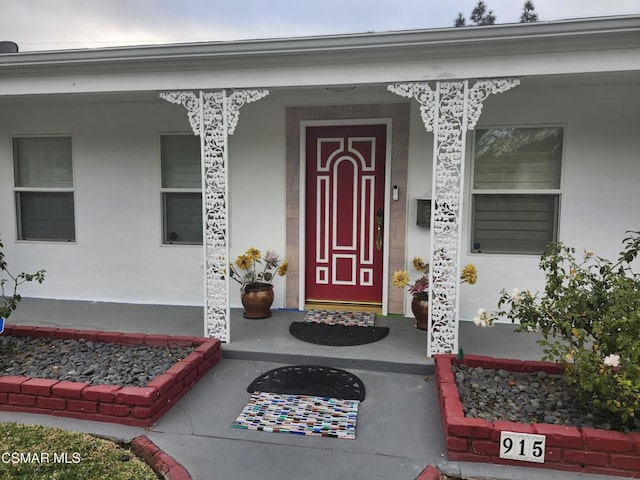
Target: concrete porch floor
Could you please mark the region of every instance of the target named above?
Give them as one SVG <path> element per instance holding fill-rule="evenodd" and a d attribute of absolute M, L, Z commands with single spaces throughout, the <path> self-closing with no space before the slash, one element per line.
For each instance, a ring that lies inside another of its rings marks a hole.
<path fill-rule="evenodd" d="M 602 480 L 603 476 L 567 473 L 540 469 L 447 461 L 435 384 L 429 374 L 433 364 L 426 356 L 426 333 L 413 329 L 413 319 L 392 316 L 377 318 L 377 325 L 390 326 L 391 334 L 380 342 L 359 347 L 325 347 L 304 343 L 289 336 L 288 325 L 293 320 L 302 318 L 303 312 L 275 311 L 271 318 L 262 320 L 244 320 L 241 310 L 233 309 L 231 321 L 232 342 L 223 346 L 223 358 L 192 390 L 149 430 L 132 427 L 41 415 L 0 412 L 0 420 L 54 426 L 127 440 L 144 434 L 186 468 L 194 480 L 299 479 L 311 480 L 358 479 L 414 480 L 428 464 L 435 465 L 447 474 L 467 477 L 512 480 Z M 234 429 L 231 425 L 249 398 L 246 388 L 253 378 L 283 364 L 316 363 L 348 369 L 361 378 L 366 387 L 366 398 L 359 408 L 356 440 L 348 440 L 268 433 Z M 62 327 L 202 336 L 203 331 L 202 308 L 24 299 L 9 323 Z M 490 329 L 480 329 L 464 321 L 460 328 L 461 346 L 467 353 L 526 359 L 540 359 L 540 351 L 532 334 L 513 334 L 513 325 L 499 325 Z"/>
<path fill-rule="evenodd" d="M 288 333 L 290 322 L 304 318 L 304 311 L 274 309 L 272 317 L 258 320 L 244 319 L 241 309 L 231 309 L 231 341 L 223 346 L 223 357 L 229 359 L 257 360 L 291 364 L 321 362 L 327 366 L 407 373 L 426 374 L 432 371 L 433 363 L 426 355 L 426 332 L 415 329 L 413 319 L 396 315 L 376 317 L 376 325 L 390 327 L 390 335 L 377 343 L 351 347 L 333 347 L 309 344 L 296 339 Z M 24 298 L 9 323 L 85 329 L 96 329 L 131 332 L 202 336 L 204 332 L 203 307 L 127 304 Z M 523 333 L 513 334 L 513 325 L 498 325 L 484 330 L 469 322 L 461 322 L 459 344 L 465 353 L 534 360 L 540 359 L 542 349 L 536 344 L 537 336 Z"/>

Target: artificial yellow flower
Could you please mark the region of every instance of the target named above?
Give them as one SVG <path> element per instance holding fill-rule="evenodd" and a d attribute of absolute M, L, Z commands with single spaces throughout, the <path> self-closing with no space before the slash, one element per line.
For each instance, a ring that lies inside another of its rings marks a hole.
<path fill-rule="evenodd" d="M 394 286 L 399 288 L 403 288 L 408 285 L 410 279 L 408 273 L 405 271 L 395 271 L 393 277 L 393 282 Z"/>
<path fill-rule="evenodd" d="M 424 271 L 427 266 L 421 257 L 414 257 L 413 260 L 413 264 L 415 269 L 420 272 Z"/>
<path fill-rule="evenodd" d="M 287 274 L 289 262 L 286 260 L 285 259 L 279 267 L 277 272 L 279 276 L 283 276 Z"/>
<path fill-rule="evenodd" d="M 475 265 L 470 263 L 464 266 L 461 277 L 463 281 L 469 284 L 475 284 L 477 280 L 477 269 Z"/>
<path fill-rule="evenodd" d="M 246 251 L 245 256 L 249 257 L 252 260 L 259 260 L 261 257 L 261 251 L 253 247 L 251 247 Z"/>
<path fill-rule="evenodd" d="M 246 270 L 250 268 L 252 263 L 252 260 L 247 254 L 238 256 L 235 263 L 240 268 Z"/>

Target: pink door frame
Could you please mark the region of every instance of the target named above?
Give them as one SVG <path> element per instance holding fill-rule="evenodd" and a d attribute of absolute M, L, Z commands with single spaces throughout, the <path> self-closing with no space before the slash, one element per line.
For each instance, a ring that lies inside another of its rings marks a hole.
<path fill-rule="evenodd" d="M 399 200 L 390 202 L 388 214 L 389 220 L 389 240 L 388 245 L 389 259 L 387 277 L 392 276 L 392 271 L 405 269 L 405 257 L 407 214 L 407 203 L 406 192 L 409 142 L 409 129 L 411 105 L 407 103 L 399 103 L 325 106 L 287 107 L 286 112 L 286 148 L 287 216 L 286 227 L 287 245 L 286 256 L 289 261 L 289 272 L 286 277 L 286 307 L 299 309 L 301 295 L 300 286 L 300 225 L 301 207 L 300 203 L 301 133 L 301 122 L 305 121 L 356 120 L 361 119 L 386 118 L 391 119 L 391 160 L 390 185 L 398 185 Z M 387 278 L 388 313 L 404 313 L 404 305 L 405 291 L 392 286 L 391 278 Z"/>

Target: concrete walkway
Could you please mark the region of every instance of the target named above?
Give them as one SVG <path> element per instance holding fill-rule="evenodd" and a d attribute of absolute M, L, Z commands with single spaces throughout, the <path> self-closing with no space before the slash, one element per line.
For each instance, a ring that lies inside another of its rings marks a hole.
<path fill-rule="evenodd" d="M 430 375 L 432 362 L 425 355 L 425 333 L 414 330 L 412 320 L 400 317 L 379 317 L 377 325 L 391 325 L 390 336 L 375 344 L 359 347 L 324 347 L 307 344 L 289 337 L 287 328 L 292 319 L 303 318 L 300 312 L 276 311 L 272 318 L 258 321 L 243 319 L 239 310 L 232 313 L 232 342 L 223 347 L 223 359 L 176 405 L 148 431 L 139 428 L 39 415 L 0 412 L 0 420 L 42 424 L 129 440 L 143 433 L 187 469 L 194 480 L 359 479 L 413 480 L 429 464 L 436 465 L 447 474 L 510 480 L 600 480 L 613 477 L 567 473 L 547 470 L 447 461 L 434 382 Z M 252 380 L 264 372 L 284 364 L 318 363 L 347 369 L 361 378 L 368 394 L 359 409 L 356 440 L 348 440 L 268 433 L 234 429 L 231 425 L 249 398 L 246 388 Z M 192 307 L 144 306 L 26 299 L 11 319 L 11 323 L 94 329 L 194 335 L 202 335 L 202 308 Z M 461 324 L 461 345 L 465 352 L 515 358 L 539 359 L 540 353 L 533 336 L 513 333 L 511 324 L 482 330 L 468 324 Z"/>

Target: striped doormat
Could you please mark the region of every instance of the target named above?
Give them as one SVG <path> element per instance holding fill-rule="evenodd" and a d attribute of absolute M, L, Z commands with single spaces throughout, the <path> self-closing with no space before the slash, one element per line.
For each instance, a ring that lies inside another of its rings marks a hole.
<path fill-rule="evenodd" d="M 264 392 L 255 392 L 232 425 L 235 428 L 268 432 L 347 439 L 355 439 L 356 424 L 359 404 L 359 400 L 343 400 L 327 397 L 321 397 L 302 395 L 279 394 Z"/>

